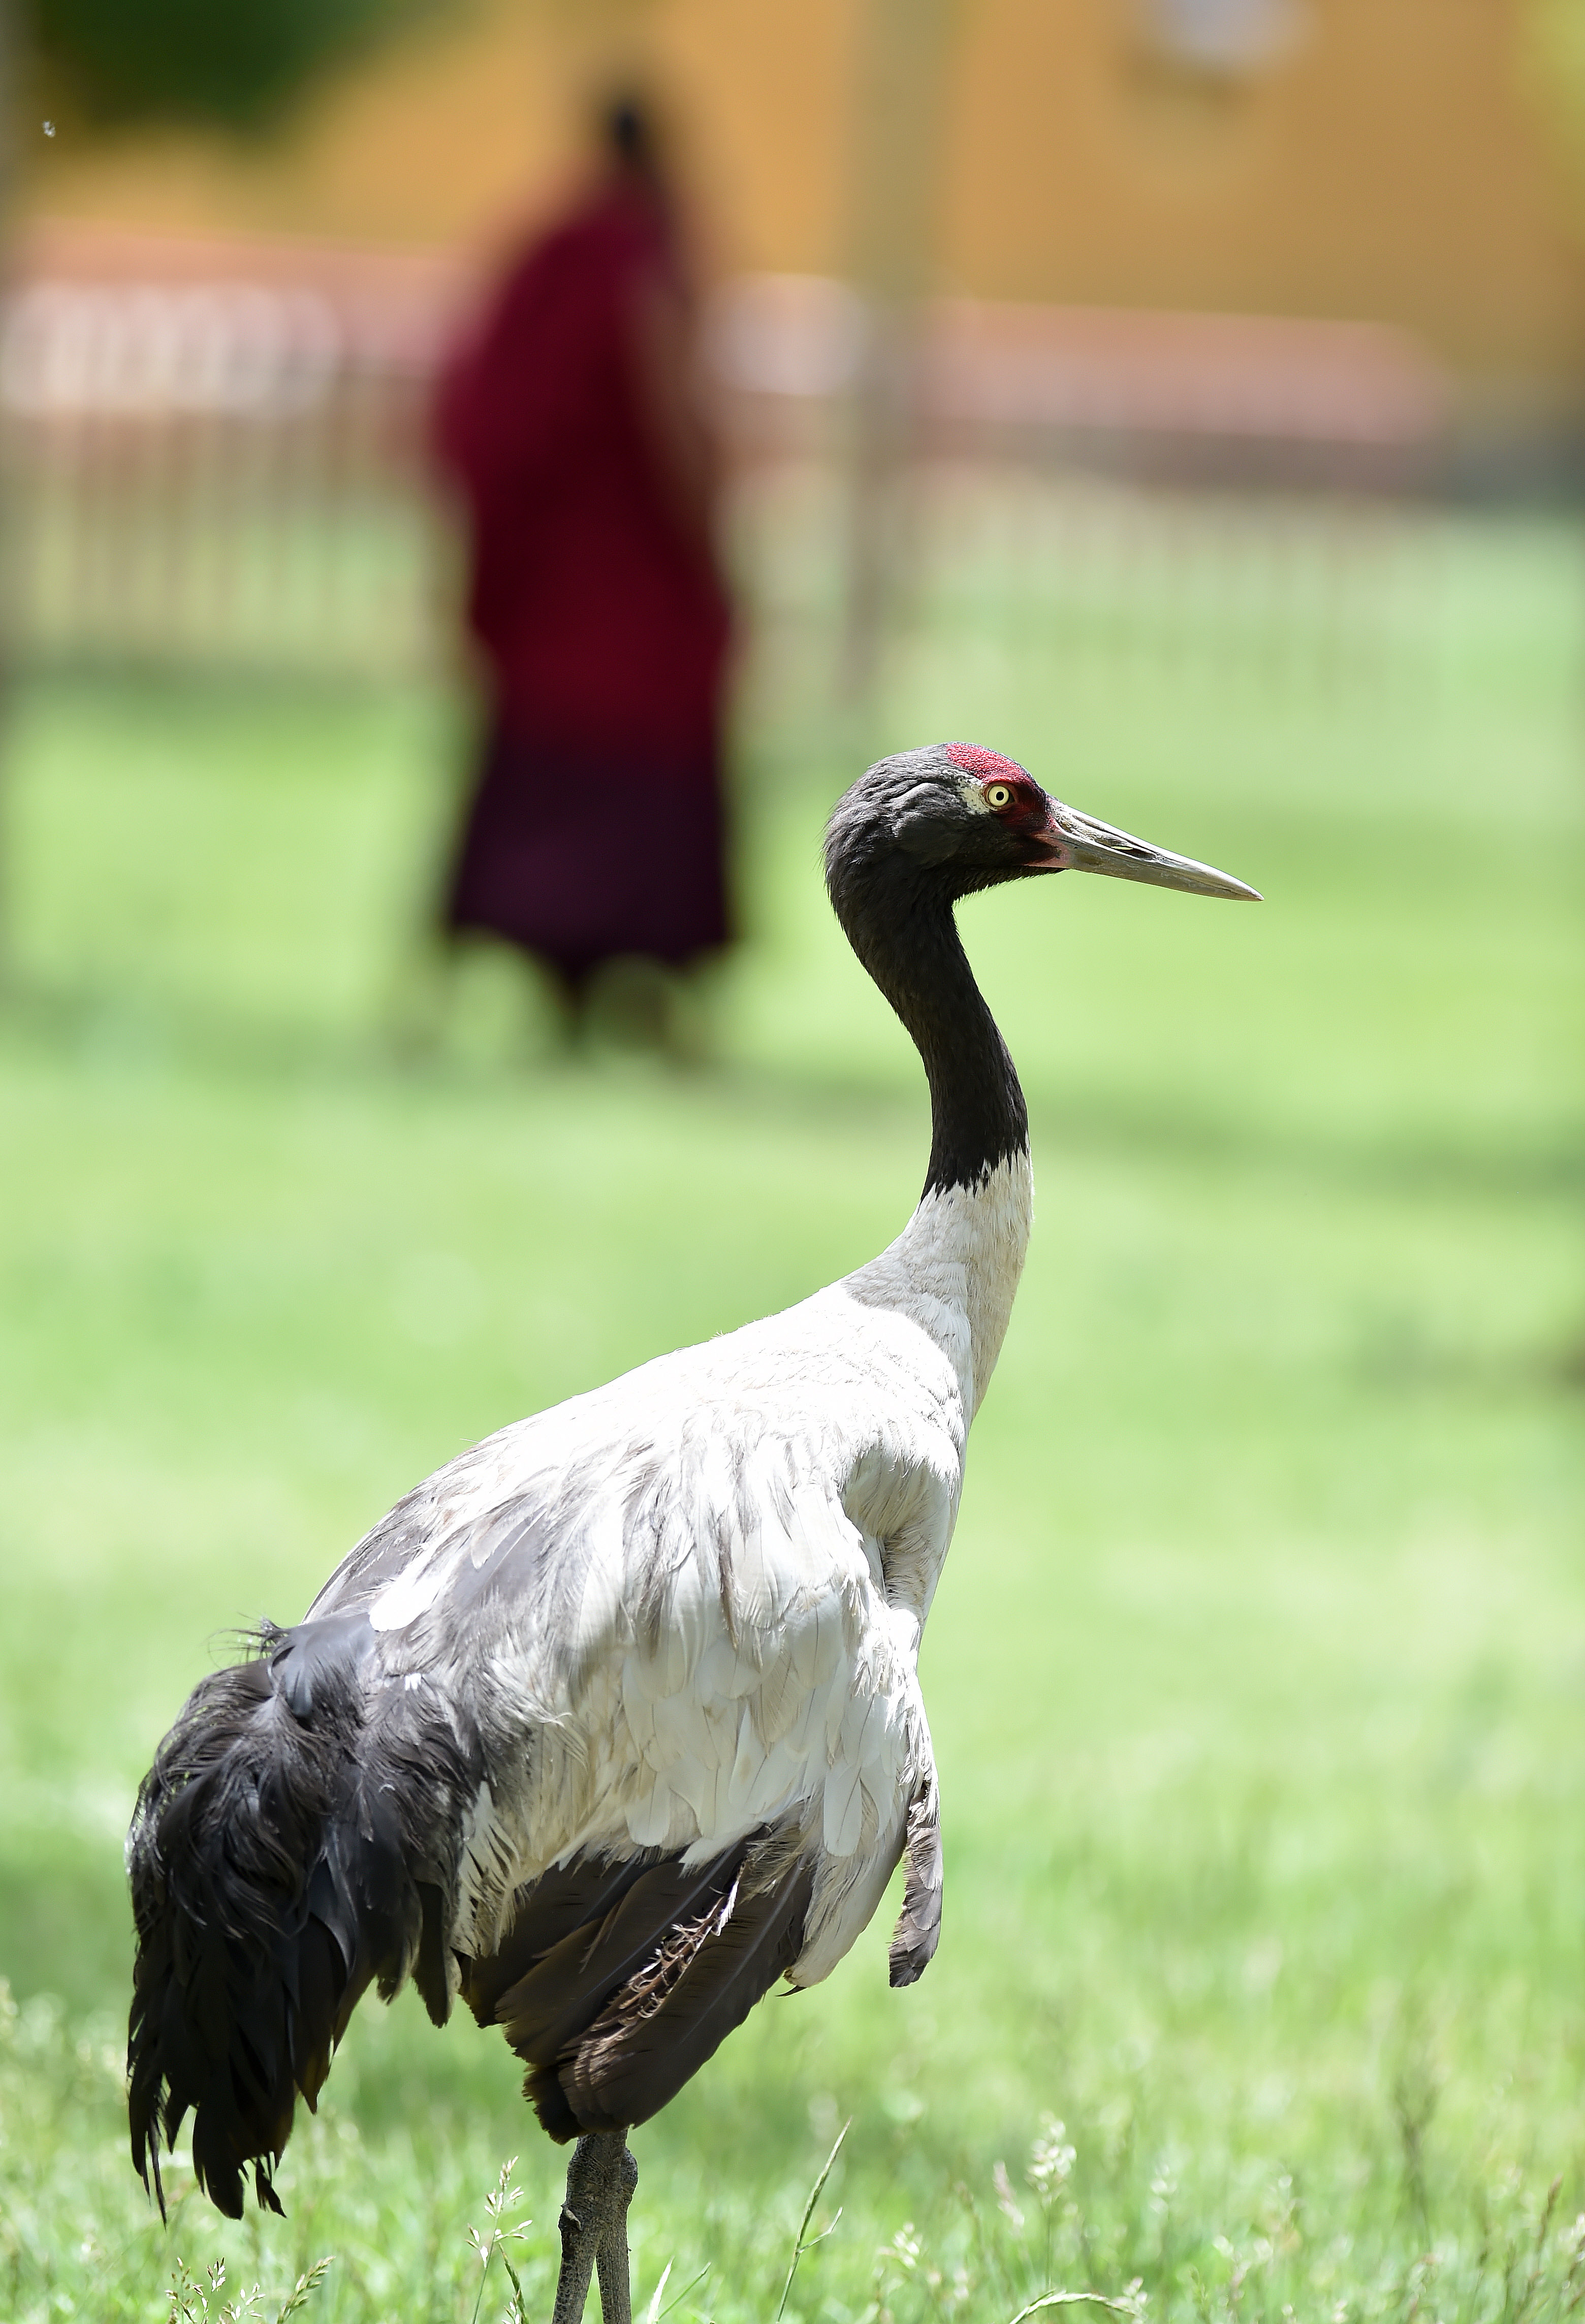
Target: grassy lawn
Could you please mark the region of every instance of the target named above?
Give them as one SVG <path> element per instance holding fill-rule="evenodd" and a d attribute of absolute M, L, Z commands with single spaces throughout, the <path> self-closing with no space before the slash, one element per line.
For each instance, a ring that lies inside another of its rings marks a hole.
<path fill-rule="evenodd" d="M 1585 1572 L 1579 1553 L 1585 1312 L 1580 1261 L 1580 585 L 1571 542 L 1538 528 L 1425 524 L 1328 580 L 1349 543 L 1206 535 L 1098 565 L 1015 506 L 987 507 L 916 609 L 876 725 L 881 746 L 963 733 L 1014 752 L 1074 803 L 1260 885 L 1258 913 L 1096 881 L 1043 883 L 966 908 L 965 936 L 1029 1088 L 1040 1197 L 1035 1240 L 924 1655 L 948 1828 L 947 1934 L 922 1986 L 886 1991 L 887 1912 L 826 1987 L 762 2009 L 661 2121 L 637 2134 L 636 2290 L 647 2302 L 668 2260 L 684 2318 L 772 2322 L 805 2196 L 843 2121 L 853 2120 L 786 2308 L 797 2324 L 1003 2323 L 1046 2288 L 1100 2292 L 1149 2319 L 1542 2324 L 1585 2301 Z M 160 2318 L 177 2257 L 282 2295 L 311 2259 L 335 2255 L 310 2317 L 468 2321 L 480 2278 L 465 2231 L 514 2153 L 529 2234 L 509 2248 L 532 2313 L 548 2310 L 561 2174 L 497 2041 L 367 2003 L 281 2175 L 289 2219 L 230 2228 L 182 2193 L 162 2230 L 125 2163 L 117 2057 L 129 1952 L 118 1845 L 136 1780 L 190 1683 L 259 1614 L 292 1619 L 351 1541 L 414 1479 L 507 1418 L 800 1296 L 888 1240 L 917 1193 L 927 1126 L 915 1063 L 830 922 L 814 871 L 821 814 L 857 766 L 811 719 L 797 602 L 752 691 L 741 798 L 748 943 L 719 990 L 719 1063 L 687 1076 L 614 1054 L 558 1061 L 505 963 L 471 967 L 443 1050 L 403 1065 L 381 1034 L 446 815 L 455 715 L 432 695 L 54 679 L 27 687 L 14 712 L 3 827 L 10 989 L 0 1034 L 0 2317 Z M 477 2313 L 501 2316 L 510 2288 L 497 2256 Z"/>

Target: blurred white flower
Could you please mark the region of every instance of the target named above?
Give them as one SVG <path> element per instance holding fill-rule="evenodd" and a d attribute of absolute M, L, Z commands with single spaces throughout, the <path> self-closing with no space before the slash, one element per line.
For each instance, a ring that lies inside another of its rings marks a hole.
<path fill-rule="evenodd" d="M 1043 2203 L 1050 2203 L 1070 2176 L 1076 2158 L 1076 2148 L 1066 2141 L 1065 2123 L 1047 2116 L 1041 2134 L 1033 2143 L 1030 2164 L 1025 2177 Z"/>
<path fill-rule="evenodd" d="M 994 2166 L 993 2179 L 998 2207 L 1015 2230 L 1021 2230 L 1024 2223 L 1024 2214 L 1014 2196 L 1005 2162 L 998 2160 Z"/>

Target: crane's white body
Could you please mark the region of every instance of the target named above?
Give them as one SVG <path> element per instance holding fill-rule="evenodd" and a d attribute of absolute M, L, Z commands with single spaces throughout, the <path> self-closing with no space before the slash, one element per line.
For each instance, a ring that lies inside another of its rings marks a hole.
<path fill-rule="evenodd" d="M 898 1856 L 911 1806 L 934 1817 L 934 1770 L 916 1666 L 921 1637 L 959 1511 L 969 1431 L 998 1354 L 1028 1242 L 1033 1188 L 1026 1151 L 1001 1162 L 978 1186 L 930 1192 L 900 1237 L 874 1261 L 783 1314 L 654 1360 L 616 1380 L 501 1431 L 421 1485 L 334 1576 L 307 1619 L 361 1609 L 377 1636 L 375 1686 L 419 1690 L 440 1718 L 464 1705 L 485 1739 L 487 1773 L 468 1822 L 451 1953 L 488 1954 L 524 1884 L 581 1853 L 623 1857 L 643 1848 L 701 1860 L 747 1834 L 775 1827 L 815 1869 L 812 1899 L 792 1982 L 811 1986 L 830 1973 L 870 1917 Z"/>

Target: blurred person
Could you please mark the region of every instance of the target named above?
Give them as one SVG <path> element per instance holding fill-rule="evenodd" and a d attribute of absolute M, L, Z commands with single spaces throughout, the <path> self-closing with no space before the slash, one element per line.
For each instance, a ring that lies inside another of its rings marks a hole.
<path fill-rule="evenodd" d="M 676 972 L 722 946 L 729 934 L 719 762 L 730 608 L 713 545 L 718 458 L 695 387 L 693 309 L 685 252 L 652 115 L 635 97 L 623 96 L 599 114 L 600 170 L 574 206 L 517 254 L 441 376 L 433 420 L 437 457 L 466 510 L 470 554 L 468 622 L 484 663 L 488 700 L 484 745 L 457 849 L 443 918 L 448 937 L 480 931 L 518 945 L 549 968 L 573 1030 L 598 971 L 617 960 L 625 1029 L 666 1046 L 678 1037 Z"/>

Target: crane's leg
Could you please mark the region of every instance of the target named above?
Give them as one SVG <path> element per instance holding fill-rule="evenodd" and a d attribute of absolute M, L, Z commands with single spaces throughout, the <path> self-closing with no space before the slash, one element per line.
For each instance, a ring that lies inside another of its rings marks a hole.
<path fill-rule="evenodd" d="M 615 2152 L 614 2177 L 616 2183 L 606 2235 L 598 2250 L 598 2266 L 603 2324 L 632 2324 L 630 2259 L 626 2223 L 628 2209 L 637 2183 L 638 2168 L 622 2133 L 608 2141 Z"/>
<path fill-rule="evenodd" d="M 631 2296 L 626 2217 L 638 2179 L 637 2164 L 626 2146 L 625 2132 L 586 2135 L 579 2139 L 569 2167 L 566 2195 L 560 2218 L 562 2256 L 552 2324 L 580 2324 L 592 2275 L 598 2262 L 603 2324 L 631 2324 Z"/>

